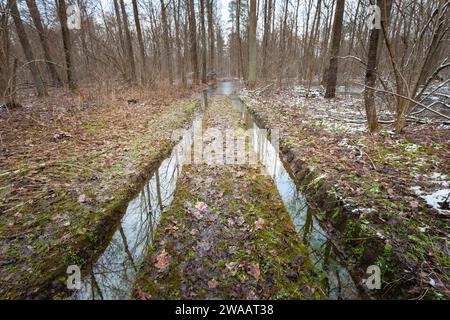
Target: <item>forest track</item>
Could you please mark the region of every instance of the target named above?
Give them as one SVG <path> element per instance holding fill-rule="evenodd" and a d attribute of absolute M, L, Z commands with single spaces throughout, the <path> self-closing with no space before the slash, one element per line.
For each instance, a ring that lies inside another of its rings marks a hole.
<path fill-rule="evenodd" d="M 136 282 L 134 296 L 139 299 L 314 299 L 325 297 L 319 278 L 312 268 L 307 250 L 297 233 L 270 176 L 266 175 L 263 167 L 259 164 L 248 165 L 238 164 L 200 164 L 194 163 L 185 165 L 181 176 L 177 183 L 177 187 L 172 205 L 163 215 L 151 249 Z M 239 134 L 245 134 L 244 127 L 240 113 L 232 108 L 230 98 L 216 98 L 211 100 L 204 119 L 205 131 L 209 128 L 232 129 Z"/>

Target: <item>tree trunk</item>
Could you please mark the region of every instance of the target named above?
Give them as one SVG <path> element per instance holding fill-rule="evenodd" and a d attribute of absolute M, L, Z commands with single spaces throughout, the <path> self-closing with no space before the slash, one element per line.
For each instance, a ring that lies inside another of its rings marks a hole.
<path fill-rule="evenodd" d="M 58 14 L 60 22 L 65 57 L 66 69 L 66 73 L 68 85 L 70 90 L 73 90 L 77 88 L 74 78 L 73 71 L 73 66 L 72 62 L 71 49 L 70 34 L 67 23 L 66 5 L 64 0 L 58 0 Z"/>
<path fill-rule="evenodd" d="M 184 36 L 183 43 L 183 59 L 181 63 L 182 69 L 182 82 L 184 87 L 188 86 L 187 85 L 187 79 L 186 72 L 188 64 L 189 40 L 188 42 L 189 37 L 188 24 L 188 17 L 185 16 L 183 24 L 183 38 Z M 179 0 L 180 5 L 182 0 Z"/>
<path fill-rule="evenodd" d="M 205 0 L 200 0 L 200 10 L 201 30 L 201 34 L 202 54 L 202 83 L 207 83 L 207 74 L 206 70 L 207 66 L 207 51 L 206 38 L 205 17 Z"/>
<path fill-rule="evenodd" d="M 14 99 L 12 95 L 11 84 L 11 80 L 10 80 L 13 76 L 10 63 L 10 47 L 9 24 L 9 14 L 6 12 L 1 12 L 0 15 L 0 99 L 2 99 L 1 103 L 13 103 Z"/>
<path fill-rule="evenodd" d="M 127 49 L 128 53 L 128 58 L 130 65 L 130 79 L 129 79 L 132 83 L 136 83 L 136 71 L 132 41 L 131 33 L 129 27 L 128 16 L 126 10 L 125 3 L 124 5 L 124 0 L 120 0 L 120 4 L 121 8 L 123 21 L 125 32 Z"/>
<path fill-rule="evenodd" d="M 337 0 L 333 26 L 333 32 L 331 48 L 331 53 L 329 66 L 328 73 L 327 88 L 326 89 L 325 98 L 335 98 L 337 80 L 338 66 L 338 60 L 341 38 L 344 10 L 345 4 L 345 0 Z"/>
<path fill-rule="evenodd" d="M 121 52 L 125 57 L 126 55 L 125 53 L 126 51 L 124 43 L 124 40 L 122 26 L 122 21 L 119 6 L 117 0 L 115 0 L 113 1 L 114 5 L 114 9 L 116 18 L 116 22 L 118 27 L 119 37 Z"/>
<path fill-rule="evenodd" d="M 187 0 L 188 2 L 189 27 L 190 33 L 191 58 L 194 76 L 194 83 L 197 84 L 199 83 L 198 56 L 197 58 L 197 43 L 196 24 L 195 9 L 194 4 L 194 0 Z"/>
<path fill-rule="evenodd" d="M 250 0 L 250 9 L 249 13 L 250 17 L 249 33 L 249 78 L 248 80 L 249 88 L 253 90 L 256 85 L 256 28 L 257 24 L 256 17 L 256 0 Z"/>
<path fill-rule="evenodd" d="M 186 79 L 184 65 L 184 60 L 181 53 L 180 26 L 179 28 L 180 20 L 180 1 L 174 1 L 173 15 L 175 27 L 175 31 L 176 49 L 177 60 L 178 72 L 181 76 L 183 87 L 187 86 L 186 85 Z"/>
<path fill-rule="evenodd" d="M 44 82 L 43 82 L 37 66 L 35 60 L 33 52 L 27 35 L 21 19 L 16 0 L 8 0 L 8 5 L 11 11 L 18 36 L 26 58 L 28 64 L 35 84 L 37 90 L 38 96 L 42 97 L 47 95 L 47 90 Z"/>
<path fill-rule="evenodd" d="M 210 70 L 211 72 L 215 72 L 215 41 L 214 30 L 214 26 L 213 19 L 214 21 L 213 12 L 214 0 L 207 0 L 208 16 L 208 27 L 209 45 L 210 49 L 209 50 L 209 64 Z"/>
<path fill-rule="evenodd" d="M 169 82 L 172 86 L 173 82 L 173 74 L 172 61 L 171 50 L 169 34 L 169 28 L 167 18 L 167 8 L 168 4 L 166 5 L 164 4 L 164 0 L 160 0 L 161 6 L 161 18 L 163 27 L 163 31 L 164 45 L 166 56 L 166 65 L 168 73 Z"/>
<path fill-rule="evenodd" d="M 366 86 L 374 88 L 376 87 L 377 71 L 381 41 L 381 30 L 375 28 L 370 31 L 368 50 L 367 68 L 366 69 L 365 82 Z M 367 88 L 365 90 L 364 97 L 365 107 L 369 131 L 372 132 L 376 131 L 378 127 L 378 119 L 375 104 L 375 91 Z M 391 5 L 391 0 L 382 0 L 380 4 L 381 18 L 383 21 L 389 16 Z"/>
<path fill-rule="evenodd" d="M 140 49 L 140 53 L 142 66 L 141 73 L 141 83 L 144 84 L 146 83 L 146 59 L 144 43 L 142 34 L 138 8 L 137 4 L 137 0 L 132 0 L 133 10 L 133 12 L 135 23 L 137 35 Z"/>
<path fill-rule="evenodd" d="M 240 32 L 240 10 L 241 0 L 236 0 L 236 33 L 238 45 L 238 78 L 240 79 L 243 75 L 243 70 L 242 51 L 242 46 Z"/>
<path fill-rule="evenodd" d="M 57 72 L 55 65 L 51 56 L 46 37 L 46 34 L 41 21 L 41 17 L 35 1 L 36 0 L 26 0 L 27 6 L 29 10 L 32 19 L 35 27 L 37 30 L 40 41 L 42 46 L 47 67 L 48 71 L 50 74 L 54 85 L 58 87 L 62 85 L 61 80 Z"/>
<path fill-rule="evenodd" d="M 270 27 L 271 23 L 272 5 L 272 0 L 265 0 L 264 5 L 264 23 L 263 42 L 262 47 L 263 45 L 262 53 L 263 57 L 262 70 L 262 76 L 264 80 L 267 80 L 267 68 L 268 70 L 267 60 L 269 40 Z"/>

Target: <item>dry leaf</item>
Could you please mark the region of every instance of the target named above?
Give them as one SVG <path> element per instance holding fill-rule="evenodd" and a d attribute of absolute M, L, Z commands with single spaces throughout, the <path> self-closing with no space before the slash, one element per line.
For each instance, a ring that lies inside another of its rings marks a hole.
<path fill-rule="evenodd" d="M 209 281 L 208 280 L 208 285 L 209 289 L 213 289 L 217 288 L 217 287 L 219 283 L 217 280 L 213 279 Z"/>
<path fill-rule="evenodd" d="M 259 264 L 257 263 L 253 263 L 255 264 L 250 264 L 248 270 L 248 274 L 252 276 L 258 281 L 260 277 L 261 272 L 260 271 Z"/>
<path fill-rule="evenodd" d="M 237 262 L 231 262 L 227 264 L 226 263 L 226 267 L 231 274 L 233 275 L 237 273 L 238 265 L 237 267 Z"/>
<path fill-rule="evenodd" d="M 78 198 L 78 202 L 81 203 L 91 203 L 92 201 L 92 199 L 88 197 L 84 194 L 80 195 Z"/>
<path fill-rule="evenodd" d="M 266 223 L 266 220 L 260 217 L 259 216 L 257 220 L 256 220 L 254 224 L 255 224 L 255 230 L 259 230 L 263 228 L 263 227 Z"/>
<path fill-rule="evenodd" d="M 135 292 L 135 295 L 138 300 L 150 300 L 152 296 L 148 293 L 142 290 L 141 288 L 137 288 Z"/>
<path fill-rule="evenodd" d="M 166 271 L 169 266 L 171 261 L 171 257 L 170 254 L 165 251 L 165 249 L 157 256 L 156 261 L 157 259 L 156 267 L 158 270 L 158 272 L 162 272 Z"/>
<path fill-rule="evenodd" d="M 197 202 L 197 204 L 195 206 L 196 209 L 200 211 L 206 211 L 208 209 L 208 205 L 203 202 Z"/>

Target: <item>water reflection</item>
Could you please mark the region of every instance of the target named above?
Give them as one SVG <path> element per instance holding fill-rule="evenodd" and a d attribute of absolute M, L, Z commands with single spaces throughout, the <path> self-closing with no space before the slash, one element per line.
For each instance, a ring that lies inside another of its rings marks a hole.
<path fill-rule="evenodd" d="M 191 154 L 192 135 L 185 135 L 172 151 L 171 156 L 164 160 L 137 197 L 130 202 L 118 228 L 104 252 L 93 265 L 89 275 L 83 280 L 82 288 L 73 295 L 72 299 L 127 299 L 131 298 L 132 287 L 138 271 L 151 243 L 163 211 L 168 208 L 173 199 L 177 180 L 181 173 L 183 165 Z M 267 172 L 274 180 L 285 206 L 290 214 L 295 227 L 310 251 L 312 260 L 318 270 L 325 274 L 330 298 L 335 299 L 353 299 L 358 298 L 357 289 L 348 272 L 339 261 L 334 252 L 333 244 L 307 205 L 306 199 L 298 189 L 279 156 L 277 149 L 270 142 L 265 130 L 261 130 L 241 102 L 235 95 L 236 89 L 236 81 L 217 82 L 216 90 L 203 92 L 203 111 L 208 105 L 208 95 L 224 95 L 231 96 L 233 107 L 240 111 L 248 129 L 253 129 L 251 143 L 260 161 L 265 167 Z M 201 130 L 202 114 L 197 114 L 191 132 L 195 134 Z"/>
<path fill-rule="evenodd" d="M 251 129 L 251 144 L 258 157 L 259 162 L 263 164 L 267 174 L 271 176 L 275 183 L 279 193 L 286 208 L 290 214 L 294 225 L 310 252 L 312 261 L 318 271 L 322 272 L 326 277 L 326 282 L 330 299 L 357 299 L 359 295 L 355 284 L 348 271 L 339 261 L 333 250 L 334 248 L 332 242 L 328 237 L 326 232 L 320 226 L 319 222 L 308 207 L 306 199 L 303 194 L 299 191 L 293 179 L 279 156 L 278 148 L 275 148 L 266 130 L 261 130 L 240 100 L 236 96 L 232 95 L 232 104 L 235 109 L 241 112 L 243 120 L 246 123 L 247 129 Z"/>
<path fill-rule="evenodd" d="M 185 135 L 172 151 L 170 157 L 164 160 L 137 197 L 130 202 L 118 228 L 104 252 L 93 265 L 89 276 L 83 280 L 82 288 L 75 293 L 73 299 L 127 299 L 131 298 L 132 287 L 141 263 L 146 256 L 147 250 L 152 241 L 154 233 L 161 217 L 161 213 L 169 206 L 173 199 L 177 180 L 182 170 L 183 164 L 190 153 L 190 148 L 185 147 L 193 145 L 191 135 Z M 201 127 L 202 115 L 196 115 L 192 132 Z"/>

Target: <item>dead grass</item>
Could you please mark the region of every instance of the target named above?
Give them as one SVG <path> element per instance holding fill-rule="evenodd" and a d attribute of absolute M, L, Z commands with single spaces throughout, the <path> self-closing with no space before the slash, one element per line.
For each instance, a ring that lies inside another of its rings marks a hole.
<path fill-rule="evenodd" d="M 397 135 L 387 128 L 372 136 L 358 128 L 341 126 L 341 122 L 335 121 L 333 126 L 333 118 L 320 115 L 334 113 L 333 103 L 342 107 L 343 98 L 327 102 L 327 108 L 333 109 L 324 113 L 323 98 L 297 98 L 298 103 L 286 104 L 282 93 L 272 96 L 261 96 L 246 94 L 244 98 L 257 117 L 265 121 L 268 127 L 281 129 L 281 147 L 293 154 L 293 162 L 302 163 L 324 179 L 331 187 L 329 191 L 342 200 L 349 217 L 346 228 L 339 236 L 345 244 L 355 261 L 364 261 L 368 264 L 379 264 L 382 268 L 384 289 L 379 293 L 379 297 L 406 297 L 411 298 L 426 297 L 438 299 L 448 297 L 450 291 L 448 241 L 448 219 L 450 212 L 444 202 L 440 208 L 430 206 L 425 197 L 439 190 L 448 190 L 450 166 L 450 129 L 436 125 L 409 125 L 403 135 Z M 368 242 L 350 239 L 369 238 L 381 242 L 381 251 L 369 254 Z M 361 107 L 362 101 L 354 98 L 344 103 L 353 115 Z M 420 187 L 422 194 L 415 192 L 413 187 Z M 405 281 L 414 284 L 402 288 Z M 363 278 L 366 269 L 358 271 Z"/>
<path fill-rule="evenodd" d="M 197 102 L 191 97 L 192 91 L 179 89 L 154 91 L 146 89 L 124 89 L 112 90 L 110 94 L 84 89 L 75 94 L 60 91 L 43 100 L 22 97 L 23 108 L 0 111 L 0 263 L 0 296 L 6 298 L 29 297 L 52 294 L 48 287 L 53 287 L 63 280 L 55 279 L 68 264 L 74 263 L 83 265 L 100 250 L 104 235 L 98 234 L 100 227 L 111 214 L 119 209 L 135 190 L 140 177 L 170 151 L 173 144 L 170 137 L 173 130 L 187 125 Z"/>

